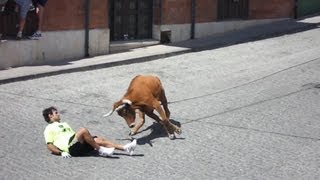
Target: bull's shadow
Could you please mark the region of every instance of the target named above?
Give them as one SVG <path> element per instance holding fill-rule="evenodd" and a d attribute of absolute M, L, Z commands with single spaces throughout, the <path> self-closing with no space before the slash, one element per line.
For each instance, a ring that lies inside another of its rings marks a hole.
<path fill-rule="evenodd" d="M 149 144 L 150 146 L 154 146 L 152 144 L 152 140 L 157 139 L 155 138 L 160 138 L 165 137 L 163 138 L 168 138 L 169 141 L 169 138 L 165 130 L 161 124 L 156 122 L 154 122 L 154 123 L 145 129 L 139 132 L 138 133 L 138 134 L 143 132 L 146 131 L 151 130 L 151 133 L 145 136 L 138 138 L 137 139 L 137 144 L 140 145 Z M 181 123 L 172 119 L 170 119 L 171 123 L 172 123 L 181 128 Z M 180 139 L 186 139 L 184 138 L 177 137 L 173 140 Z"/>

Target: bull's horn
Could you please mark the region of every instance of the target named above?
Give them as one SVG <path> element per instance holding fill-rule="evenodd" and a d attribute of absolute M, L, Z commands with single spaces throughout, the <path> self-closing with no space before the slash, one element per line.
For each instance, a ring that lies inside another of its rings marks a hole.
<path fill-rule="evenodd" d="M 122 102 L 124 103 L 128 103 L 126 104 L 132 105 L 132 101 L 131 101 L 127 99 L 123 99 Z"/>
<path fill-rule="evenodd" d="M 115 111 L 113 110 L 111 110 L 111 111 L 104 115 L 103 116 L 103 117 L 107 117 L 111 115 L 113 115 L 111 114 Z"/>
<path fill-rule="evenodd" d="M 117 111 L 123 108 L 124 106 L 125 108 L 125 104 L 123 104 L 119 106 L 113 111 Z"/>
<path fill-rule="evenodd" d="M 117 111 L 123 108 L 123 106 L 124 108 L 126 104 L 127 104 L 131 105 L 132 103 L 130 100 L 126 99 L 125 99 L 121 102 L 125 103 L 121 105 L 107 113 L 108 114 L 103 115 L 103 117 L 106 117 L 112 115 L 114 111 Z"/>

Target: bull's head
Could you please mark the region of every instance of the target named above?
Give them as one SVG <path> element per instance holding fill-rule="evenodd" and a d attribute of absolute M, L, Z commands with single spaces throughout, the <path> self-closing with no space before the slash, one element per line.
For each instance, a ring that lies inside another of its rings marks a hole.
<path fill-rule="evenodd" d="M 132 103 L 131 101 L 127 99 L 122 99 L 124 100 L 119 101 L 115 103 L 114 102 L 113 108 L 110 112 L 104 115 L 104 117 L 112 115 L 113 112 L 116 111 L 117 111 L 118 115 L 122 117 L 126 120 L 127 125 L 131 128 L 133 128 L 135 125 L 135 111 L 132 107 Z"/>

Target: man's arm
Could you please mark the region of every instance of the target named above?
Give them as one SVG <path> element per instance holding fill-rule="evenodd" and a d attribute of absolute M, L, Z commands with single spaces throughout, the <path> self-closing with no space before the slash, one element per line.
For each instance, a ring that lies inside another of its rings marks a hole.
<path fill-rule="evenodd" d="M 62 151 L 54 145 L 52 143 L 48 143 L 47 146 L 47 147 L 52 153 L 57 155 L 61 155 Z"/>
<path fill-rule="evenodd" d="M 64 152 L 62 151 L 54 145 L 52 143 L 48 143 L 47 146 L 48 148 L 53 154 L 60 155 L 64 158 L 69 158 L 73 157 L 67 152 Z"/>

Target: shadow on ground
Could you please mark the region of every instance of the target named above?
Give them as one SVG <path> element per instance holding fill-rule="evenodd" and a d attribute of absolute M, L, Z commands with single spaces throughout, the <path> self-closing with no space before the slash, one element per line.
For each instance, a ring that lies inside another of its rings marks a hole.
<path fill-rule="evenodd" d="M 153 144 L 153 140 L 159 138 L 167 138 L 169 141 L 169 138 L 165 130 L 161 124 L 156 122 L 154 122 L 154 123 L 145 129 L 139 132 L 138 134 L 143 132 L 146 131 L 151 130 L 151 133 L 145 136 L 138 138 L 137 139 L 137 143 L 138 145 L 142 145 L 149 144 L 152 148 Z M 181 123 L 175 120 L 171 119 L 170 120 L 171 122 L 177 126 L 181 128 Z M 177 137 L 177 134 L 176 137 L 174 140 L 183 140 L 186 138 Z"/>

